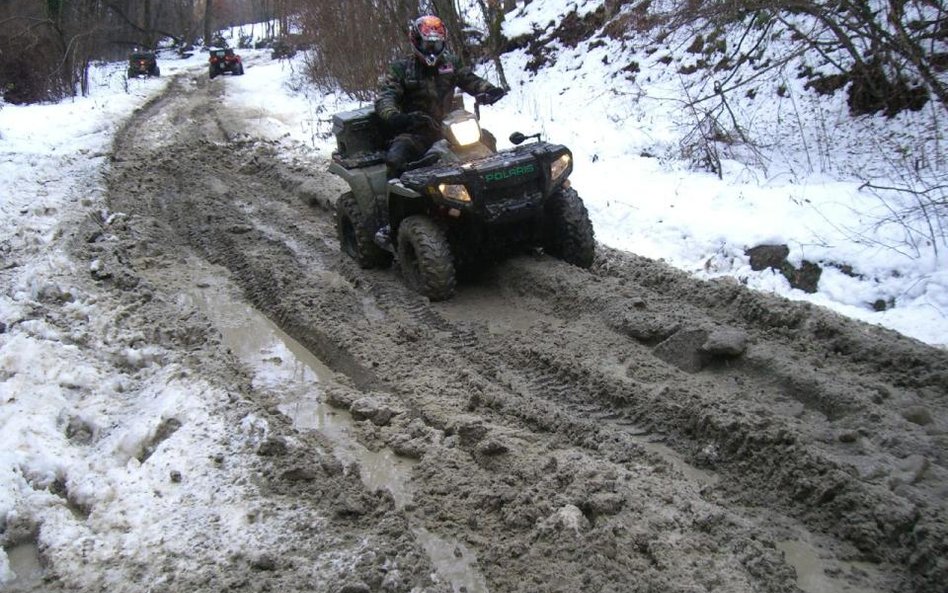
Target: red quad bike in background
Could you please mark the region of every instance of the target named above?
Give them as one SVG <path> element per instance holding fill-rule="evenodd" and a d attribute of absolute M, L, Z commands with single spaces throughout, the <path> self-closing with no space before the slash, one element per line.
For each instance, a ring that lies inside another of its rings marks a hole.
<path fill-rule="evenodd" d="M 241 59 L 239 55 L 235 54 L 233 49 L 228 48 L 226 49 L 211 49 L 209 60 L 209 77 L 212 79 L 219 75 L 229 72 L 233 75 L 243 75 L 244 71 Z"/>

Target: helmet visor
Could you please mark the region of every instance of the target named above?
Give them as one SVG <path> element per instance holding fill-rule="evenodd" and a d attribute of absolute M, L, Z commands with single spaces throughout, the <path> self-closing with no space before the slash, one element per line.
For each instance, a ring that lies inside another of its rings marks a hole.
<path fill-rule="evenodd" d="M 439 55 L 445 49 L 445 43 L 443 39 L 422 39 L 420 43 L 419 49 L 423 54 L 430 55 Z"/>

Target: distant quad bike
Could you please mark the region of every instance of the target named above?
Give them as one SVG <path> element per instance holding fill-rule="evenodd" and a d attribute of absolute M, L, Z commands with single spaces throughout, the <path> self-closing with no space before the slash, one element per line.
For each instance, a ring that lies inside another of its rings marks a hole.
<path fill-rule="evenodd" d="M 341 249 L 363 268 L 385 268 L 397 257 L 406 285 L 434 301 L 449 299 L 455 291 L 457 270 L 483 262 L 518 248 L 542 247 L 546 253 L 585 269 L 591 266 L 594 256 L 594 233 L 586 208 L 568 178 L 572 170 L 572 154 L 566 146 L 541 141 L 539 133 L 529 136 L 516 132 L 509 137 L 514 147 L 496 152 L 492 136 L 482 132 L 479 123 L 479 106 L 487 103 L 485 96 L 475 97 L 474 115 L 464 109 L 462 96 L 457 95 L 452 111 L 443 122 L 443 138 L 396 180 L 387 180 L 382 124 L 371 106 L 334 115 L 332 123 L 338 146 L 328 170 L 348 182 L 351 190 L 342 194 L 336 202 L 336 226 Z"/>
<path fill-rule="evenodd" d="M 234 49 L 228 48 L 226 49 L 211 49 L 209 59 L 209 76 L 211 80 L 217 76 L 228 72 L 235 76 L 245 74 L 240 56 L 234 53 Z"/>
<path fill-rule="evenodd" d="M 275 60 L 288 59 L 292 58 L 296 55 L 296 50 L 294 46 L 290 41 L 281 38 L 274 42 L 271 47 L 271 59 Z"/>
<path fill-rule="evenodd" d="M 127 71 L 128 78 L 145 77 L 156 77 L 160 76 L 160 70 L 157 64 L 156 54 L 153 52 L 134 52 L 129 55 L 129 63 Z"/>

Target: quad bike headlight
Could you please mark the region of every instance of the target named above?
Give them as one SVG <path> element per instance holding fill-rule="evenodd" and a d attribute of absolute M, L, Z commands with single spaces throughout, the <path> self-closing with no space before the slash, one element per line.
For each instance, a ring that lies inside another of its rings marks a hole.
<path fill-rule="evenodd" d="M 451 124 L 450 128 L 453 135 L 459 145 L 464 146 L 476 143 L 480 140 L 481 134 L 479 123 L 474 119 L 466 120 Z"/>
<path fill-rule="evenodd" d="M 438 189 L 443 197 L 456 201 L 466 203 L 471 201 L 470 195 L 466 187 L 462 184 L 439 184 Z"/>
<path fill-rule="evenodd" d="M 554 182 L 568 170 L 571 163 L 571 158 L 569 154 L 563 154 L 551 163 L 551 178 Z"/>

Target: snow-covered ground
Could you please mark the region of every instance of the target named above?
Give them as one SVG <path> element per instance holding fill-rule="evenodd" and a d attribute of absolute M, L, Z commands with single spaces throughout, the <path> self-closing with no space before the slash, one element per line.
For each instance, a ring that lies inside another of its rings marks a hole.
<path fill-rule="evenodd" d="M 722 175 L 699 171 L 671 157 L 689 120 L 682 108 L 680 80 L 653 56 L 635 55 L 606 41 L 597 47 L 559 48 L 554 62 L 534 76 L 524 69 L 529 57 L 521 50 L 504 56 L 504 66 L 513 90 L 501 103 L 482 110 L 482 123 L 502 139 L 515 130 L 540 133 L 571 148 L 575 158 L 573 181 L 591 214 L 597 238 L 603 244 L 665 261 L 702 277 L 736 276 L 751 287 L 811 302 L 944 348 L 948 341 L 948 264 L 930 244 L 908 249 L 898 228 L 872 224 L 885 204 L 864 189 L 854 172 L 876 170 L 880 129 L 905 138 L 912 127 L 933 121 L 932 113 L 907 114 L 891 120 L 872 117 L 849 123 L 842 98 L 822 99 L 823 118 L 818 145 L 791 141 L 798 128 L 772 135 L 772 149 L 764 162 L 746 165 L 724 157 Z M 90 96 L 51 105 L 3 106 L 0 110 L 0 268 L 5 276 L 0 297 L 0 514 L 10 526 L 26 515 L 54 520 L 55 497 L 30 485 L 49 485 L 62 476 L 98 476 L 102 481 L 71 485 L 70 491 L 94 497 L 105 486 L 129 506 L 139 490 L 121 470 L 131 451 L 152 436 L 157 427 L 136 422 L 140 409 L 96 411 L 100 399 L 126 387 L 104 373 L 101 361 L 78 358 L 73 344 L 81 332 L 99 333 L 114 315 L 80 294 L 71 294 L 77 335 L 62 335 L 37 320 L 18 322 L 51 291 L 70 292 L 65 280 L 76 266 L 59 247 L 60 227 L 73 212 L 102 204 L 101 174 L 113 136 L 124 117 L 162 90 L 173 76 L 185 72 L 206 76 L 206 54 L 198 52 L 189 59 L 160 55 L 161 79 L 124 81 L 124 63 L 97 66 Z M 294 146 L 301 155 L 327 156 L 332 152 L 331 113 L 359 105 L 346 97 L 308 92 L 298 78 L 299 64 L 271 61 L 267 51 L 240 50 L 246 64 L 246 76 L 217 78 L 215 84 L 226 85 L 226 103 L 259 113 L 259 134 Z M 773 271 L 752 271 L 744 249 L 764 243 L 787 244 L 793 264 L 806 260 L 852 266 L 853 275 L 826 265 L 815 295 L 791 289 L 786 279 Z M 139 389 L 151 406 L 179 409 L 200 417 L 205 388 L 198 381 L 156 373 Z M 75 415 L 97 425 L 125 426 L 98 468 L 65 437 L 58 423 Z M 580 5 L 588 11 L 602 2 L 534 1 L 525 14 L 507 21 L 511 37 L 558 20 L 565 6 Z M 735 109 L 757 122 L 755 129 L 761 138 L 770 122 L 786 119 L 787 103 L 775 100 L 752 103 L 735 100 Z M 635 81 L 613 76 L 620 58 L 625 64 L 636 57 L 642 67 Z M 0 552 L 0 585 L 14 578 L 5 552 Z M 79 403 L 71 396 L 78 389 L 92 391 L 97 397 Z M 124 353 L 130 364 L 149 353 L 130 350 Z M 797 96 L 800 113 L 813 97 Z M 880 300 L 893 305 L 877 312 L 871 304 Z"/>

